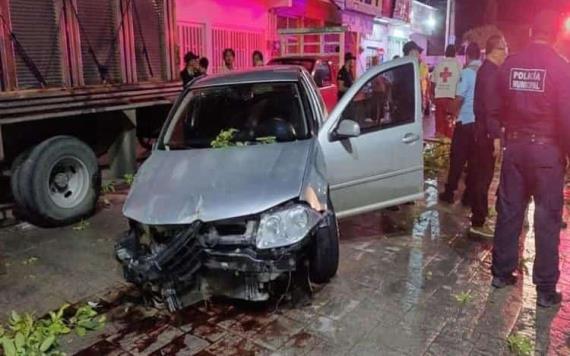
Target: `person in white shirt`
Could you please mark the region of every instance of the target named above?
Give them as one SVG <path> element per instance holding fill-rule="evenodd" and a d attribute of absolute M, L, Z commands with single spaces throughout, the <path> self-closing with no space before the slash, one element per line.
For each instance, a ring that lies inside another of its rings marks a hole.
<path fill-rule="evenodd" d="M 453 135 L 453 125 L 452 121 L 449 117 L 449 109 L 455 98 L 460 77 L 461 70 L 461 66 L 459 62 L 456 58 L 456 46 L 450 45 L 446 48 L 445 59 L 437 65 L 432 74 L 432 80 L 435 89 L 436 121 L 436 135 L 451 138 Z"/>

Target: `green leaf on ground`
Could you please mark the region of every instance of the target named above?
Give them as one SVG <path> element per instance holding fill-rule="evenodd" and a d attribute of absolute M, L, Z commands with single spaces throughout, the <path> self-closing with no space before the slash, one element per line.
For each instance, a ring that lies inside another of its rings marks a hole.
<path fill-rule="evenodd" d="M 125 183 L 130 187 L 134 182 L 135 176 L 132 174 L 125 174 L 123 178 L 124 178 Z"/>
<path fill-rule="evenodd" d="M 90 225 L 89 221 L 83 220 L 81 220 L 77 225 L 73 226 L 73 230 L 76 231 L 83 231 L 87 229 Z"/>
<path fill-rule="evenodd" d="M 64 355 L 64 353 L 58 350 L 60 337 L 73 331 L 82 336 L 86 335 L 89 331 L 102 329 L 106 320 L 104 316 L 99 316 L 92 306 L 88 305 L 80 306 L 72 318 L 65 318 L 65 311 L 70 305 L 64 305 L 57 311 L 49 312 L 47 318 L 37 319 L 32 314 L 28 313 L 21 314 L 15 311 L 11 312 L 7 327 L 0 325 L 0 354 L 6 356 L 42 356 L 47 355 L 51 356 Z"/>
<path fill-rule="evenodd" d="M 473 297 L 469 291 L 465 292 L 461 292 L 457 294 L 454 295 L 455 300 L 462 306 L 464 306 L 468 304 L 472 301 Z"/>
<path fill-rule="evenodd" d="M 111 182 L 107 182 L 102 185 L 102 192 L 103 194 L 107 194 L 115 192 L 116 190 L 114 181 L 109 181 Z"/>
<path fill-rule="evenodd" d="M 514 355 L 519 356 L 531 356 L 534 352 L 534 347 L 533 343 L 530 338 L 526 336 L 518 334 L 511 334 L 507 339 L 507 344 L 509 349 Z"/>
<path fill-rule="evenodd" d="M 33 256 L 28 258 L 23 261 L 22 262 L 23 265 L 29 265 L 33 264 L 39 260 L 37 257 L 36 257 Z"/>

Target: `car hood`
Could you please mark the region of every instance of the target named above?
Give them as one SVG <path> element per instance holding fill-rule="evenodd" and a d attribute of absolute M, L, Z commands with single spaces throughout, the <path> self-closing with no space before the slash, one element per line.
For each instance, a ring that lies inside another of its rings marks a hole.
<path fill-rule="evenodd" d="M 309 155 L 312 150 L 313 140 L 217 149 L 202 149 L 171 151 L 155 150 L 143 165 L 136 176 L 135 181 L 122 211 L 126 217 L 147 225 L 189 224 L 198 220 L 205 222 L 220 220 L 260 213 L 284 202 L 299 197 Z"/>

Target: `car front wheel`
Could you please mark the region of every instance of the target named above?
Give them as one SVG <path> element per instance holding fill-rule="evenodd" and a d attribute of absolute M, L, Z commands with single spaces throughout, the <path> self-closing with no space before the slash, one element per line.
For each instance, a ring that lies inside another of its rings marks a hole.
<path fill-rule="evenodd" d="M 320 284 L 329 282 L 336 274 L 339 266 L 339 237 L 338 222 L 331 204 L 329 200 L 329 207 L 330 213 L 328 217 L 326 226 L 320 227 L 317 231 L 315 237 L 315 241 L 309 265 L 309 275 L 312 282 Z"/>

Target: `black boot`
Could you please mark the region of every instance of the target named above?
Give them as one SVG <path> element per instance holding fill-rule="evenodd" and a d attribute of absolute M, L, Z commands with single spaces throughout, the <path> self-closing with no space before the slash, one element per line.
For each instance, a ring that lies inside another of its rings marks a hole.
<path fill-rule="evenodd" d="M 517 280 L 516 276 L 511 275 L 506 277 L 502 277 L 494 276 L 492 282 L 492 286 L 498 289 L 500 289 L 516 284 Z"/>
<path fill-rule="evenodd" d="M 549 290 L 545 291 L 537 290 L 537 302 L 538 306 L 545 308 L 547 308 L 558 305 L 561 303 L 562 299 L 562 295 L 561 293 L 556 291 L 557 290 Z"/>

